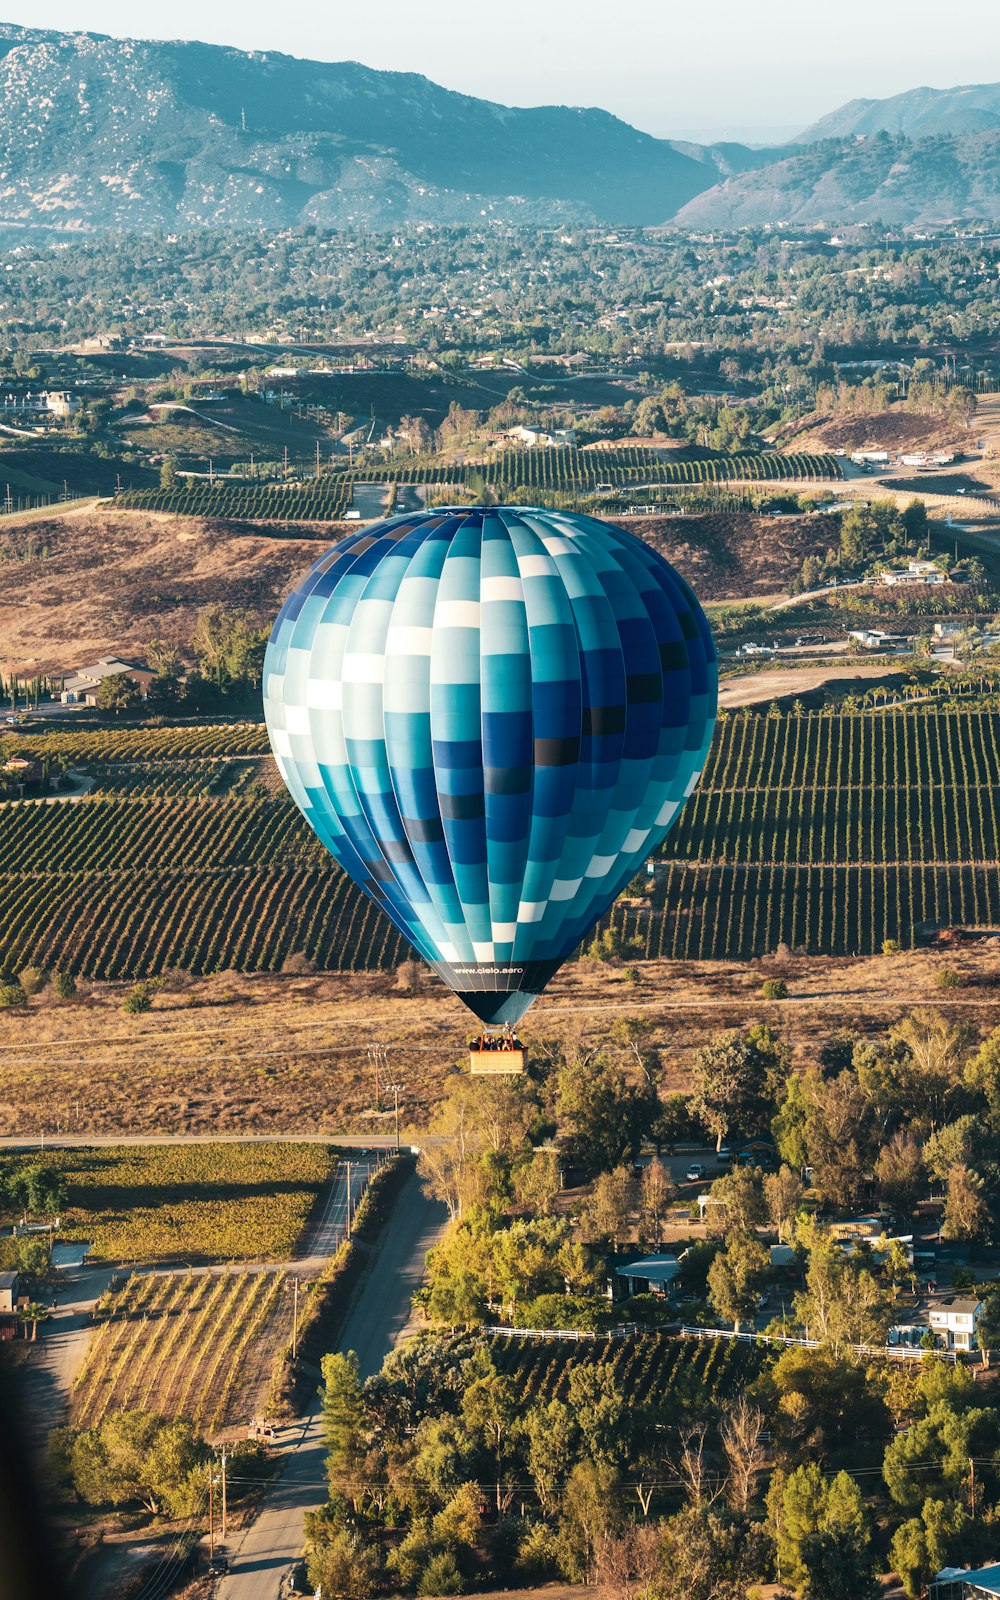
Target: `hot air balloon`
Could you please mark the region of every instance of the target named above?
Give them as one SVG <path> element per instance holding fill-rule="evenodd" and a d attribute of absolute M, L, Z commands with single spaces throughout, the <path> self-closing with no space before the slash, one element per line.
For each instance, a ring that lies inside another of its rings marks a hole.
<path fill-rule="evenodd" d="M 447 509 L 397 516 L 355 532 L 324 554 L 288 597 L 274 625 L 264 665 L 264 708 L 271 744 L 285 784 L 322 843 L 432 968 L 489 1029 L 515 1024 L 660 842 L 695 785 L 709 750 L 717 701 L 716 653 L 706 619 L 690 588 L 661 556 L 631 534 L 591 517 L 535 508 L 494 506 Z"/>

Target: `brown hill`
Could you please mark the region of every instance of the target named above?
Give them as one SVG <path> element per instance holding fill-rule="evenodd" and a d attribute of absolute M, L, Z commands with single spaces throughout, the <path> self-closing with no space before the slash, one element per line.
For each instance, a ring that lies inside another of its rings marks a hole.
<path fill-rule="evenodd" d="M 215 601 L 273 616 L 292 582 L 309 567 L 324 544 L 333 542 L 358 524 L 326 524 L 268 530 L 260 524 L 213 521 L 151 513 L 90 510 L 77 516 L 42 516 L 0 534 L 0 550 L 7 577 L 0 591 L 0 668 L 66 673 L 109 652 L 140 654 L 154 637 L 188 646 L 199 609 Z M 831 534 L 825 518 L 768 518 L 739 513 L 675 518 L 627 518 L 618 524 L 639 535 L 677 566 L 703 600 L 772 594 L 782 589 L 809 551 L 825 548 Z"/>
<path fill-rule="evenodd" d="M 840 448 L 851 451 L 865 448 L 899 450 L 922 448 L 940 448 L 963 450 L 976 435 L 976 421 L 974 417 L 968 429 L 948 417 L 908 411 L 901 407 L 893 407 L 887 411 L 869 414 L 836 416 L 814 412 L 781 438 L 780 448 L 787 451 L 819 451 Z"/>
<path fill-rule="evenodd" d="M 107 653 L 141 653 L 151 639 L 162 638 L 184 646 L 189 643 L 199 609 L 215 601 L 274 615 L 294 576 L 305 571 L 318 554 L 315 531 L 302 537 L 264 537 L 257 525 L 226 524 L 158 514 L 91 511 L 79 518 L 42 518 L 0 537 L 21 558 L 4 565 L 7 577 L 0 590 L 0 666 L 66 673 Z M 340 537 L 338 525 L 326 526 L 319 538 Z"/>

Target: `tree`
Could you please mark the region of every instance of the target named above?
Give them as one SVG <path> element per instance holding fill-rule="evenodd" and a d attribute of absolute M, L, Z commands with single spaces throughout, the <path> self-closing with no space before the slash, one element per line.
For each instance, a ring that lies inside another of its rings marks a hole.
<path fill-rule="evenodd" d="M 896 1435 L 886 1449 L 883 1461 L 883 1477 L 893 1501 L 905 1511 L 916 1512 L 928 1495 L 939 1497 L 952 1504 L 960 1502 L 964 1493 L 972 1497 L 971 1461 L 976 1460 L 975 1489 L 983 1505 L 996 1499 L 998 1484 L 996 1453 L 1000 1444 L 1000 1413 L 994 1408 L 965 1407 L 958 1411 L 946 1398 L 931 1405 L 926 1417 L 916 1420 L 907 1431 Z"/>
<path fill-rule="evenodd" d="M 794 1170 L 801 1171 L 808 1163 L 809 1158 L 805 1133 L 809 1115 L 809 1103 L 806 1097 L 801 1076 L 794 1074 L 789 1077 L 784 1097 L 771 1125 L 771 1130 L 780 1155 L 785 1163 Z"/>
<path fill-rule="evenodd" d="M 663 1220 L 676 1194 L 676 1189 L 667 1166 L 658 1158 L 654 1158 L 643 1170 L 640 1187 L 640 1213 L 644 1223 L 648 1224 L 653 1242 L 658 1245 L 661 1239 Z"/>
<path fill-rule="evenodd" d="M 867 1436 L 882 1438 L 890 1427 L 884 1399 L 869 1379 L 864 1367 L 836 1354 L 831 1348 L 811 1349 L 791 1346 L 784 1350 L 759 1387 L 760 1402 L 785 1453 L 797 1459 L 805 1449 L 820 1455 Z"/>
<path fill-rule="evenodd" d="M 648 1133 L 660 1105 L 655 1090 L 643 1074 L 638 1082 L 621 1066 L 600 1054 L 567 1061 L 559 1069 L 556 1096 L 556 1113 L 561 1131 L 561 1143 L 568 1164 L 585 1176 L 610 1171 L 624 1163 L 634 1161 L 643 1136 Z"/>
<path fill-rule="evenodd" d="M 378 1574 L 377 1556 L 371 1542 L 363 1540 L 357 1530 L 334 1526 L 318 1543 L 310 1544 L 307 1566 L 309 1583 L 330 1600 L 368 1600 L 374 1591 Z"/>
<path fill-rule="evenodd" d="M 795 1296 L 796 1313 L 810 1337 L 830 1343 L 836 1351 L 845 1345 L 884 1344 L 892 1314 L 891 1301 L 883 1285 L 859 1255 L 848 1256 L 829 1240 L 816 1238 L 810 1250 L 805 1292 Z"/>
<path fill-rule="evenodd" d="M 768 1220 L 777 1230 L 780 1239 L 786 1239 L 791 1236 L 804 1199 L 805 1188 L 797 1172 L 783 1164 L 777 1173 L 767 1173 L 763 1180 L 763 1193 L 764 1205 Z"/>
<path fill-rule="evenodd" d="M 928 1582 L 934 1574 L 963 1555 L 963 1542 L 967 1542 L 968 1517 L 960 1505 L 929 1497 L 924 1502 L 919 1517 L 913 1517 L 902 1523 L 893 1536 L 890 1553 L 893 1568 L 902 1581 L 905 1592 L 913 1600 L 924 1593 Z"/>
<path fill-rule="evenodd" d="M 854 1072 L 845 1071 L 826 1079 L 810 1073 L 805 1085 L 809 1106 L 805 1129 L 805 1140 L 813 1173 L 813 1185 L 824 1202 L 842 1206 L 856 1204 L 862 1193 L 872 1154 L 868 1108 Z"/>
<path fill-rule="evenodd" d="M 770 1564 L 768 1552 L 758 1530 L 722 1516 L 714 1509 L 694 1504 L 668 1520 L 662 1528 L 663 1541 L 659 1568 L 654 1590 L 660 1600 L 744 1600 L 752 1584 L 766 1573 Z"/>
<path fill-rule="evenodd" d="M 544 1407 L 534 1406 L 528 1410 L 524 1420 L 528 1469 L 543 1508 L 547 1506 L 564 1480 L 574 1457 L 578 1436 L 576 1424 L 570 1408 L 560 1400 L 552 1400 Z"/>
<path fill-rule="evenodd" d="M 755 1497 L 758 1479 L 767 1461 L 767 1450 L 764 1438 L 765 1417 L 742 1396 L 727 1411 L 719 1428 L 729 1471 L 727 1488 L 730 1502 L 734 1510 L 744 1515 L 748 1513 Z"/>
<path fill-rule="evenodd" d="M 473 1436 L 479 1436 L 492 1454 L 495 1466 L 495 1491 L 497 1512 L 504 1510 L 504 1467 L 511 1456 L 519 1425 L 518 1395 L 512 1379 L 498 1373 L 487 1356 L 470 1363 L 470 1373 L 474 1374 L 462 1397 L 462 1414 L 464 1423 Z"/>
<path fill-rule="evenodd" d="M 839 1472 L 828 1484 L 819 1465 L 811 1462 L 798 1467 L 783 1484 L 777 1542 L 778 1563 L 781 1577 L 792 1582 L 804 1600 L 874 1600 L 879 1592 L 874 1579 L 874 1558 L 860 1490 L 846 1472 Z"/>
<path fill-rule="evenodd" d="M 756 1024 L 743 1034 L 736 1030 L 719 1034 L 697 1054 L 695 1066 L 695 1086 L 693 1108 L 716 1138 L 718 1148 L 733 1132 L 749 1136 L 766 1130 L 772 1106 L 788 1076 L 789 1056 L 787 1048 L 765 1024 Z"/>
<path fill-rule="evenodd" d="M 989 1238 L 992 1230 L 992 1219 L 989 1205 L 984 1197 L 982 1179 L 964 1163 L 957 1163 L 949 1172 L 941 1232 L 943 1238 L 974 1240 Z"/>
<path fill-rule="evenodd" d="M 557 1153 L 552 1150 L 536 1150 L 528 1160 L 515 1167 L 513 1174 L 514 1192 L 517 1203 L 533 1215 L 546 1216 L 553 1214 L 561 1187 L 561 1173 Z"/>
<path fill-rule="evenodd" d="M 768 1253 L 757 1240 L 747 1234 L 736 1234 L 728 1240 L 725 1248 L 715 1256 L 708 1270 L 708 1290 L 710 1302 L 724 1321 L 732 1322 L 738 1332 L 743 1321 L 752 1315 L 756 1309 L 761 1284 L 769 1265 Z"/>
<path fill-rule="evenodd" d="M 162 461 L 160 468 L 160 488 L 165 489 L 170 489 L 176 486 L 177 480 L 177 469 L 175 457 L 169 456 Z"/>
<path fill-rule="evenodd" d="M 966 1025 L 950 1021 L 940 1013 L 926 1008 L 916 1011 L 896 1024 L 890 1032 L 890 1041 L 905 1045 L 909 1058 L 909 1072 L 904 1075 L 902 1086 L 905 1099 L 901 1109 L 909 1112 L 911 1117 L 926 1116 L 934 1129 L 944 1120 L 946 1105 L 957 1085 L 970 1034 Z"/>
<path fill-rule="evenodd" d="M 17 975 L 17 981 L 27 997 L 39 993 L 44 986 L 45 978 L 44 972 L 39 967 L 29 966 L 21 970 Z"/>
<path fill-rule="evenodd" d="M 875 1174 L 883 1195 L 897 1216 L 908 1217 L 925 1187 L 924 1167 L 921 1146 L 911 1133 L 901 1130 L 896 1132 L 880 1152 L 875 1165 Z"/>
<path fill-rule="evenodd" d="M 606 1238 L 610 1240 L 613 1250 L 617 1250 L 619 1238 L 627 1231 L 634 1207 L 635 1183 L 630 1169 L 621 1165 L 610 1172 L 603 1172 L 598 1175 L 586 1211 L 587 1227 L 592 1238 Z"/>
<path fill-rule="evenodd" d="M 715 1180 L 710 1189 L 710 1203 L 706 1209 L 707 1229 L 709 1236 L 724 1237 L 734 1232 L 749 1234 L 764 1221 L 765 1212 L 760 1171 L 741 1165 Z"/>
<path fill-rule="evenodd" d="M 923 1162 L 929 1174 L 939 1182 L 947 1182 L 950 1170 L 958 1165 L 975 1166 L 979 1158 L 982 1144 L 980 1119 L 970 1114 L 966 1114 L 936 1130 L 926 1142 L 923 1148 Z"/>
<path fill-rule="evenodd" d="M 53 975 L 52 983 L 53 991 L 57 999 L 64 1001 L 72 999 L 77 994 L 77 982 L 70 972 L 58 972 Z"/>
<path fill-rule="evenodd" d="M 51 1315 L 50 1308 L 41 1302 L 32 1302 L 22 1307 L 19 1314 L 26 1327 L 30 1324 L 31 1330 L 30 1338 L 33 1343 L 37 1338 L 38 1325 L 40 1321 L 48 1320 Z"/>
<path fill-rule="evenodd" d="M 352 1351 L 347 1353 L 329 1353 L 322 1358 L 322 1423 L 324 1443 L 327 1451 L 326 1470 L 331 1493 L 350 1501 L 357 1511 L 364 1491 L 363 1466 L 365 1455 L 363 1428 L 365 1413 L 356 1354 Z"/>
<path fill-rule="evenodd" d="M 560 1563 L 567 1579 L 575 1584 L 592 1582 L 598 1550 L 607 1538 L 617 1532 L 619 1521 L 614 1493 L 615 1473 L 608 1465 L 581 1461 L 571 1471 L 566 1483 L 557 1533 L 557 1547 Z"/>
<path fill-rule="evenodd" d="M 139 686 L 127 672 L 117 672 L 109 675 L 101 680 L 97 690 L 96 703 L 100 711 L 113 711 L 116 716 L 122 711 L 131 709 L 142 702 L 142 692 Z"/>

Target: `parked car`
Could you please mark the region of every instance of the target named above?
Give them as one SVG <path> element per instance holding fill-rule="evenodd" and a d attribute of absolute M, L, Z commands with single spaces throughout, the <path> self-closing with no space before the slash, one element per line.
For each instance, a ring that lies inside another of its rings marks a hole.
<path fill-rule="evenodd" d="M 729 1146 L 724 1144 L 720 1147 L 716 1153 L 716 1159 L 719 1164 L 729 1164 L 732 1159 L 732 1152 Z"/>
<path fill-rule="evenodd" d="M 704 1164 L 699 1162 L 694 1162 L 689 1165 L 686 1174 L 686 1179 L 690 1182 L 695 1182 L 703 1179 L 706 1175 L 706 1168 Z"/>

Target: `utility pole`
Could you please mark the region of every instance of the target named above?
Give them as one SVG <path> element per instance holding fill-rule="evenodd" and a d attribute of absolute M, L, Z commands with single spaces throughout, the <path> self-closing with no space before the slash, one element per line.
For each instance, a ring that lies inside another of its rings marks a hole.
<path fill-rule="evenodd" d="M 227 1449 L 224 1446 L 221 1453 L 221 1462 L 222 1476 L 221 1480 L 222 1492 L 221 1536 L 224 1544 L 227 1536 Z"/>
<path fill-rule="evenodd" d="M 320 443 L 317 438 L 315 449 L 315 476 L 318 481 L 321 475 Z"/>
<path fill-rule="evenodd" d="M 292 1359 L 295 1360 L 297 1356 L 298 1301 L 299 1281 L 296 1276 L 293 1280 L 293 1319 L 292 1342 Z"/>
<path fill-rule="evenodd" d="M 377 1043 L 368 1047 L 366 1053 L 374 1075 L 374 1098 L 373 1107 L 376 1112 L 380 1112 L 382 1108 L 381 1103 L 382 1075 L 388 1064 L 388 1051 L 386 1046 L 381 1043 Z"/>
<path fill-rule="evenodd" d="M 214 1463 L 212 1468 L 210 1468 L 209 1489 L 210 1526 L 209 1533 L 209 1552 L 210 1562 L 214 1560 Z"/>
<path fill-rule="evenodd" d="M 351 1239 L 351 1163 L 348 1159 L 346 1163 L 346 1238 Z"/>
<path fill-rule="evenodd" d="M 396 1083 L 386 1085 L 387 1090 L 394 1094 L 395 1138 L 395 1145 L 397 1154 L 400 1149 L 399 1102 L 399 1094 L 404 1085 Z"/>

